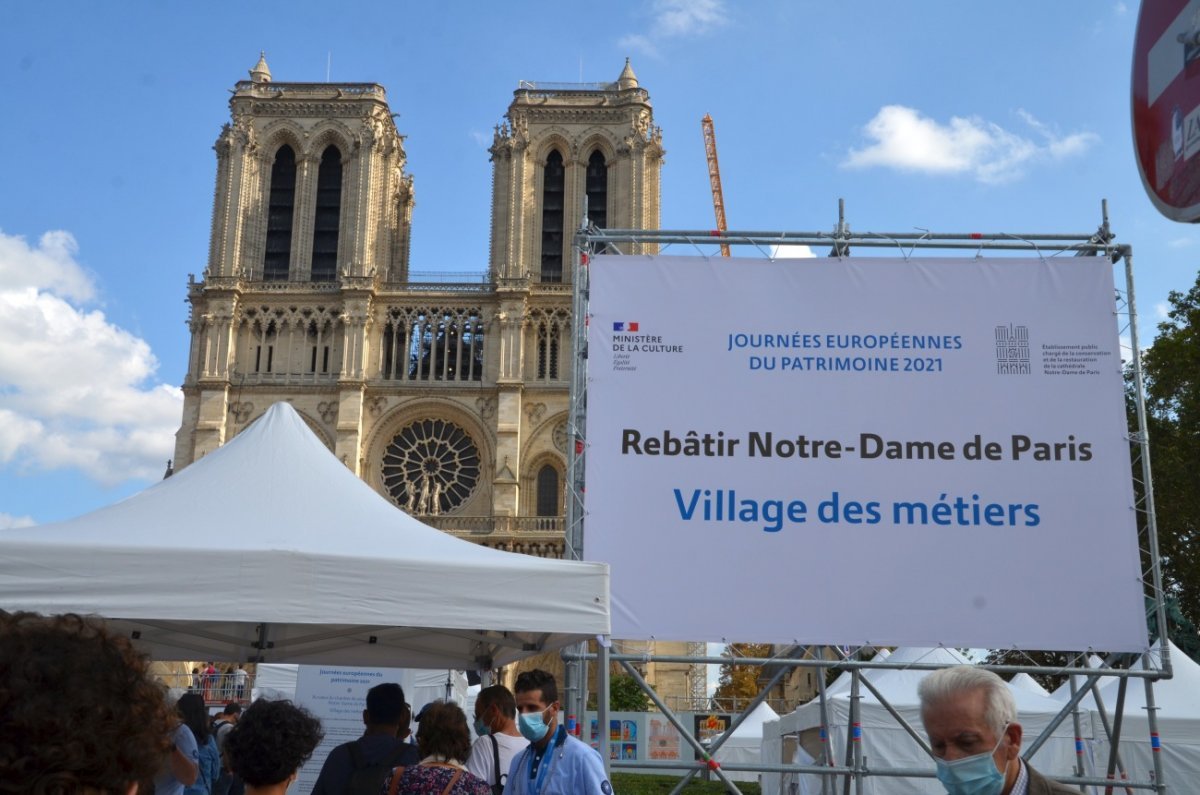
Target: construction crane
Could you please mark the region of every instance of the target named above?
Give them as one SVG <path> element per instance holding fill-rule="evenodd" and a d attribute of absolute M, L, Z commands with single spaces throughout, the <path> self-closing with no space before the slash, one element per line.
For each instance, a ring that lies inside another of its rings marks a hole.
<path fill-rule="evenodd" d="M 724 237 L 727 227 L 719 169 L 713 121 L 710 114 L 706 114 L 702 121 L 702 128 L 715 216 L 718 234 Z M 730 257 L 730 246 L 726 243 L 721 243 L 722 256 Z"/>

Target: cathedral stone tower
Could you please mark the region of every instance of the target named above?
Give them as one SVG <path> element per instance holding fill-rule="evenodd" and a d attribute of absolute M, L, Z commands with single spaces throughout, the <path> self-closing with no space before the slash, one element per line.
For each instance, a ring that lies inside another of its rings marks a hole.
<path fill-rule="evenodd" d="M 585 205 L 588 221 L 598 227 L 617 229 L 657 229 L 659 225 L 659 176 L 662 157 L 661 132 L 654 126 L 649 96 L 640 86 L 628 60 L 616 84 L 557 84 L 522 82 L 508 111 L 506 122 L 496 128 L 493 146 L 493 189 L 490 275 L 498 281 L 531 278 L 546 283 L 569 281 L 573 232 L 580 227 Z"/>
<path fill-rule="evenodd" d="M 408 269 L 413 182 L 383 86 L 367 83 L 291 83 L 274 81 L 264 56 L 232 93 L 231 117 L 216 141 L 217 175 L 209 259 L 203 278 L 189 283 L 192 336 L 183 421 L 177 436 L 176 467 L 183 467 L 226 442 L 277 400 L 289 401 L 344 464 L 402 509 L 435 526 L 489 546 L 550 556 L 563 555 L 568 397 L 570 374 L 572 236 L 584 217 L 599 228 L 657 228 L 659 216 L 659 176 L 663 153 L 649 98 L 628 63 L 615 82 L 594 84 L 520 83 L 491 147 L 493 189 L 490 262 L 473 274 L 441 274 L 415 280 Z"/>
<path fill-rule="evenodd" d="M 444 531 L 488 546 L 551 557 L 563 556 L 568 403 L 571 366 L 573 233 L 584 220 L 602 228 L 657 229 L 663 148 L 648 96 L 627 62 L 616 82 L 597 84 L 520 83 L 490 149 L 493 165 L 490 262 L 476 273 L 413 278 L 408 266 L 413 182 L 383 86 L 367 83 L 291 83 L 274 81 L 264 56 L 232 93 L 231 117 L 216 140 L 217 172 L 209 262 L 201 280 L 189 282 L 191 344 L 175 463 L 181 469 L 229 440 L 276 401 L 288 400 L 344 464 L 397 506 Z M 648 673 L 673 705 L 684 706 L 688 666 L 658 664 Z M 684 653 L 681 644 L 659 644 L 661 653 Z"/>

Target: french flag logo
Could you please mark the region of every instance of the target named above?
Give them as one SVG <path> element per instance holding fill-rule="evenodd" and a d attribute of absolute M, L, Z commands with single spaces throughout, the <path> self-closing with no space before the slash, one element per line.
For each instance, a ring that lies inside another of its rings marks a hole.
<path fill-rule="evenodd" d="M 613 332 L 639 332 L 639 322 L 613 322 Z"/>

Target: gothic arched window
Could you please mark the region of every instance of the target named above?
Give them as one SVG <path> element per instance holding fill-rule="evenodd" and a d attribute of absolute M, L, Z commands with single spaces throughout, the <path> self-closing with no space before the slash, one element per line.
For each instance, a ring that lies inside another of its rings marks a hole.
<path fill-rule="evenodd" d="M 311 270 L 311 281 L 333 281 L 336 277 L 342 182 L 341 152 L 331 144 L 322 153 L 318 174 Z"/>
<path fill-rule="evenodd" d="M 603 154 L 597 149 L 589 158 L 586 174 L 586 181 L 587 213 L 589 222 L 598 228 L 607 228 L 607 165 Z"/>
<path fill-rule="evenodd" d="M 266 244 L 263 268 L 263 279 L 269 281 L 280 281 L 288 279 L 295 196 L 296 166 L 295 154 L 292 148 L 285 144 L 277 151 L 271 173 Z"/>
<path fill-rule="evenodd" d="M 565 195 L 565 172 L 562 154 L 553 149 L 547 158 L 543 176 L 542 207 L 542 236 L 540 274 L 542 282 L 561 282 L 563 271 L 563 243 Z"/>
<path fill-rule="evenodd" d="M 558 470 L 552 464 L 546 464 L 540 468 L 537 475 L 536 488 L 537 498 L 536 515 L 540 517 L 559 517 L 561 501 Z"/>

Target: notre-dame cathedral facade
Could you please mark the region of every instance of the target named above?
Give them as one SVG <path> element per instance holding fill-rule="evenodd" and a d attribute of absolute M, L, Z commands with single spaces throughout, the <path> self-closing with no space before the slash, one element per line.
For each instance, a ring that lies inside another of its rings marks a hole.
<path fill-rule="evenodd" d="M 446 532 L 492 547 L 550 557 L 564 556 L 568 397 L 571 370 L 573 234 L 584 214 L 599 228 L 658 229 L 663 148 L 649 98 L 628 63 L 615 82 L 603 84 L 520 83 L 491 145 L 492 187 L 489 266 L 473 278 L 410 278 L 410 245 L 414 182 L 383 86 L 370 83 L 294 83 L 273 81 L 264 57 L 245 80 L 235 85 L 230 118 L 216 141 L 217 170 L 208 265 L 201 279 L 189 282 L 191 340 L 182 425 L 177 435 L 175 467 L 183 467 L 228 441 L 276 401 L 288 400 L 343 463 L 401 509 Z M 654 665 L 660 692 L 688 693 L 689 666 Z"/>

